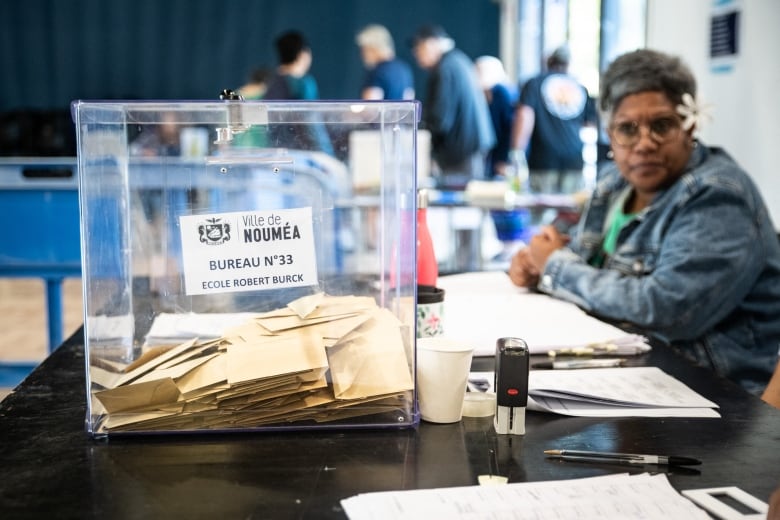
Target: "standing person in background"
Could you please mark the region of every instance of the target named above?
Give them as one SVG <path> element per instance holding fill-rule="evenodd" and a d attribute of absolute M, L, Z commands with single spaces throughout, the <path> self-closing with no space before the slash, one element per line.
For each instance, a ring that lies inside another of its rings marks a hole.
<path fill-rule="evenodd" d="M 268 68 L 261 67 L 253 70 L 250 75 L 246 84 L 242 86 L 238 89 L 238 93 L 244 100 L 251 101 L 263 99 L 267 89 L 269 80 L 273 77 L 273 70 Z M 245 131 L 234 136 L 232 146 L 240 148 L 260 148 L 267 145 L 267 127 L 263 125 L 254 125 Z"/>
<path fill-rule="evenodd" d="M 422 113 L 422 126 L 431 132 L 432 157 L 438 170 L 438 184 L 441 189 L 463 189 L 470 179 L 482 179 L 485 175 L 485 159 L 488 152 L 495 144 L 495 138 L 485 97 L 478 83 L 473 63 L 464 53 L 455 47 L 455 43 L 441 27 L 428 25 L 420 28 L 412 39 L 412 50 L 418 65 L 429 73 Z"/>
<path fill-rule="evenodd" d="M 414 81 L 411 66 L 406 62 L 396 57 L 394 40 L 387 28 L 376 23 L 365 27 L 357 34 L 355 40 L 360 50 L 362 62 L 367 70 L 360 93 L 361 98 L 367 100 L 414 100 Z M 366 214 L 369 224 L 368 241 L 375 248 L 378 232 L 378 212 L 373 208 L 369 208 Z"/>
<path fill-rule="evenodd" d="M 269 81 L 265 95 L 265 99 L 304 100 L 316 100 L 319 96 L 316 80 L 308 73 L 312 63 L 312 53 L 309 45 L 303 34 L 295 30 L 291 30 L 279 35 L 274 42 L 279 63 L 275 73 Z"/>
<path fill-rule="evenodd" d="M 279 62 L 276 72 L 270 80 L 263 99 L 276 100 L 317 100 L 319 96 L 316 80 L 308 73 L 312 63 L 312 54 L 309 44 L 300 31 L 291 30 L 283 33 L 274 40 Z M 301 126 L 295 125 L 283 126 L 278 125 L 269 142 L 271 146 L 293 147 L 310 150 L 317 150 L 333 155 L 333 147 L 326 130 L 322 124 L 305 124 Z"/>
<path fill-rule="evenodd" d="M 474 60 L 480 85 L 484 92 L 487 102 L 496 138 L 495 146 L 488 152 L 486 177 L 490 179 L 504 177 L 509 159 L 510 146 L 514 117 L 514 111 L 517 98 L 516 89 L 511 85 L 503 65 L 499 59 L 493 56 L 482 56 Z"/>
<path fill-rule="evenodd" d="M 489 152 L 486 165 L 487 178 L 508 183 L 507 189 L 518 189 L 518 179 L 513 177 L 518 173 L 510 170 L 509 154 L 517 92 L 509 80 L 502 62 L 494 56 L 482 56 L 474 60 L 479 81 L 486 97 L 493 126 L 496 136 L 496 144 Z M 497 237 L 503 244 L 503 249 L 493 260 L 507 262 L 522 244 L 523 234 L 530 223 L 530 212 L 525 209 L 511 209 L 509 210 L 491 210 L 490 213 L 494 223 Z"/>
<path fill-rule="evenodd" d="M 361 98 L 368 100 L 407 100 L 414 99 L 414 91 L 413 76 L 411 68 L 407 63 L 397 58 L 395 52 L 394 40 L 389 32 L 384 26 L 375 24 L 365 27 L 356 37 L 356 42 L 360 49 L 362 60 L 367 72 L 361 91 Z"/>
<path fill-rule="evenodd" d="M 547 60 L 547 71 L 532 78 L 522 87 L 517 107 L 512 140 L 513 154 L 525 152 L 530 174 L 529 180 L 532 191 L 540 193 L 573 193 L 583 188 L 583 142 L 579 134 L 583 127 L 596 125 L 595 106 L 586 89 L 567 73 L 571 54 L 566 46 L 554 50 Z"/>

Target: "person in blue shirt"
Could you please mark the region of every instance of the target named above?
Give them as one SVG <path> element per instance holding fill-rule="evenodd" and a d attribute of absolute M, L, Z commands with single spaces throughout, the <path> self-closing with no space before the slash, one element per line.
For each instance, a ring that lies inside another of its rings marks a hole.
<path fill-rule="evenodd" d="M 644 333 L 672 347 L 692 361 L 738 383 L 754 394 L 763 392 L 776 365 L 780 340 L 780 243 L 761 194 L 748 174 L 721 148 L 707 146 L 694 136 L 702 112 L 696 101 L 696 82 L 689 68 L 677 57 L 644 48 L 618 57 L 602 76 L 600 102 L 614 160 L 603 167 L 600 179 L 570 240 L 548 225 L 512 258 L 509 277 L 516 285 L 534 288 L 574 303 L 594 315 Z"/>
<path fill-rule="evenodd" d="M 356 35 L 356 42 L 360 49 L 362 61 L 367 70 L 361 91 L 361 98 L 368 100 L 412 100 L 415 96 L 412 70 L 409 64 L 396 57 L 394 41 L 389 31 L 382 25 L 373 24 L 366 27 Z"/>

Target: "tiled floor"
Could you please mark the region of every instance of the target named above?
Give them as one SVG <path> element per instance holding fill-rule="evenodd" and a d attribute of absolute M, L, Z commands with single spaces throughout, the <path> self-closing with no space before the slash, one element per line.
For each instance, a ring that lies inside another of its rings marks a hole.
<path fill-rule="evenodd" d="M 19 362 L 26 361 L 39 362 L 45 358 L 48 352 L 47 339 L 45 288 L 43 280 L 33 278 L 27 279 L 0 278 L 0 362 Z M 63 285 L 63 318 L 64 326 L 63 337 L 67 338 L 83 323 L 81 284 L 80 278 L 68 278 Z M 12 389 L 0 387 L 0 399 Z"/>

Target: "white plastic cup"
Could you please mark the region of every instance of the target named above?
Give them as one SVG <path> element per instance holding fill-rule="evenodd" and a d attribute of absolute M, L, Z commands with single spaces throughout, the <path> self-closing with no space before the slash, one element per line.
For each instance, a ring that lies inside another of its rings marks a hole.
<path fill-rule="evenodd" d="M 436 423 L 453 423 L 462 420 L 463 406 L 468 377 L 470 370 L 474 347 L 468 343 L 443 336 L 417 338 L 417 391 L 421 418 L 426 421 Z"/>

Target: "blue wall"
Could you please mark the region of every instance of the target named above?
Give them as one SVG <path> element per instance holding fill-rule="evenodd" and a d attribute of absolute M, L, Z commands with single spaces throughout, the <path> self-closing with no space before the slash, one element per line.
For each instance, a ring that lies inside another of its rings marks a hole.
<path fill-rule="evenodd" d="M 472 57 L 497 53 L 499 9 L 495 0 L 88 0 L 3 0 L 0 5 L 0 112 L 23 108 L 44 109 L 67 109 L 73 99 L 216 99 L 223 88 L 235 88 L 243 84 L 253 67 L 276 65 L 272 42 L 279 32 L 293 28 L 303 31 L 310 40 L 314 57 L 312 73 L 318 81 L 322 99 L 357 98 L 364 70 L 354 40 L 355 33 L 367 23 L 383 23 L 395 35 L 398 55 L 414 63 L 406 42 L 421 23 L 438 22 L 450 32 L 459 47 Z M 414 65 L 419 98 L 423 98 L 425 74 Z"/>

